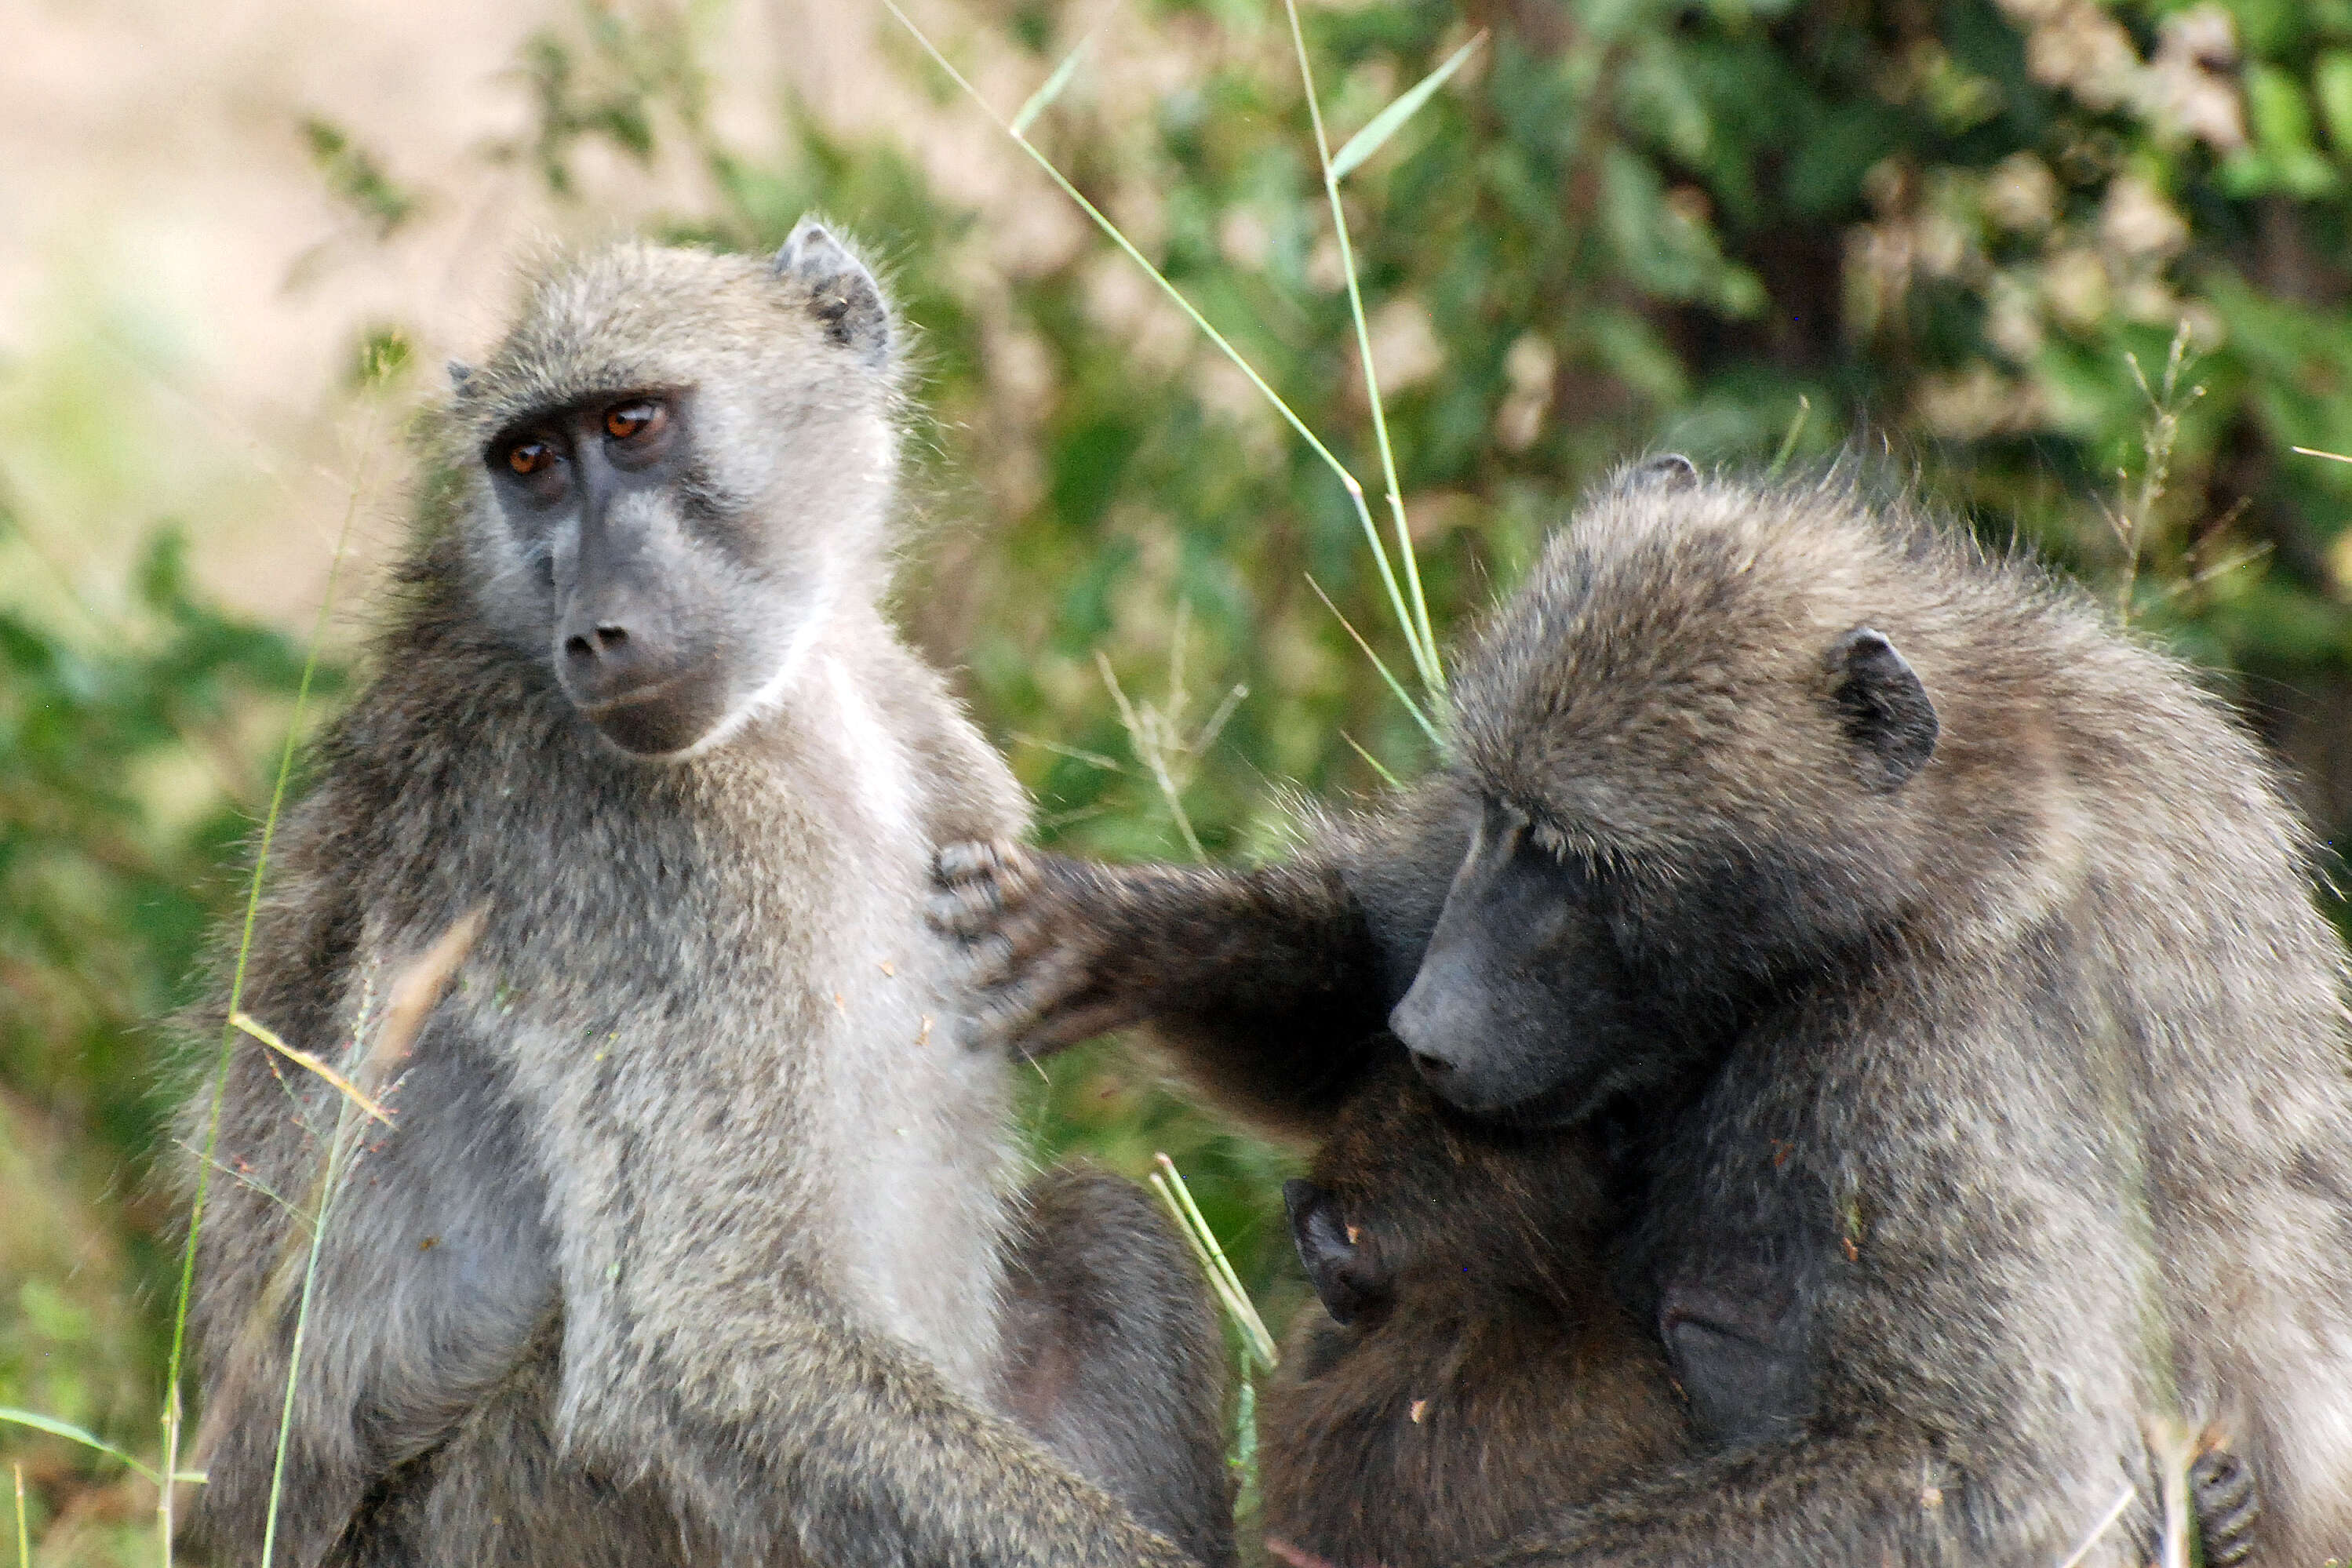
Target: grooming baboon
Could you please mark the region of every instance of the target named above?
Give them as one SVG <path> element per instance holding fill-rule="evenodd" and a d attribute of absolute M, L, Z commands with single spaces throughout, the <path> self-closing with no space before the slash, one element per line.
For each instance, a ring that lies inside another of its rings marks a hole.
<path fill-rule="evenodd" d="M 772 262 L 622 245 L 557 268 L 484 366 L 458 373 L 442 454 L 458 482 L 406 565 L 369 685 L 316 749 L 313 789 L 276 835 L 242 1005 L 286 1040 L 350 1069 L 371 1051 L 373 981 L 478 906 L 480 934 L 406 1055 L 320 1234 L 306 1317 L 307 1210 L 338 1103 L 328 1084 L 243 1042 L 228 1064 L 194 1310 L 205 1394 L 194 1532 L 226 1562 L 256 1559 L 272 1512 L 281 1408 L 289 1408 L 274 1554 L 283 1563 L 1218 1563 L 1233 1558 L 1219 1333 L 1184 1247 L 1131 1186 L 1076 1173 L 1010 1193 L 1005 1061 L 961 1037 L 951 951 L 922 921 L 933 845 L 1017 831 L 1024 808 L 1007 771 L 885 620 L 897 399 L 888 311 L 871 277 L 822 226 L 804 222 Z M 190 1104 L 189 1141 L 206 1145 L 210 1092 Z"/>
<path fill-rule="evenodd" d="M 1302 1312 L 1280 1372 L 1258 1406 L 1261 1520 L 1267 1536 L 1341 1568 L 1466 1562 L 1529 1529 L 1565 1502 L 1597 1496 L 1632 1470 L 1685 1452 L 1685 1421 L 1659 1345 L 1609 1292 L 1603 1247 L 1619 1201 L 1608 1188 L 1608 1164 L 1594 1133 L 1482 1125 L 1446 1107 L 1416 1081 L 1400 1055 L 1341 1108 L 1305 1180 L 1287 1183 L 1284 1194 L 1301 1260 L 1325 1310 Z"/>
<path fill-rule="evenodd" d="M 1990 560 L 1901 506 L 1874 507 L 1842 481 L 1765 487 L 1706 478 L 1674 459 L 1633 469 L 1587 507 L 1456 667 L 1450 753 L 1427 781 L 1381 810 L 1328 821 L 1291 862 L 1262 870 L 1116 869 L 971 848 L 944 857 L 940 919 L 979 943 L 989 1032 L 1038 1050 L 1143 1019 L 1201 1083 L 1270 1124 L 1314 1133 L 1395 1033 L 1449 1101 L 1488 1115 L 1559 1124 L 1615 1103 L 1655 1131 L 1646 1191 L 1625 1241 L 1629 1304 L 1656 1320 L 1707 1448 L 1560 1513 L 1511 1552 L 1512 1562 L 2062 1562 L 2127 1496 L 2085 1562 L 2125 1561 L 2156 1529 L 2148 1430 L 2234 1413 L 2232 1438 L 2263 1494 L 2255 1561 L 2307 1565 L 2352 1547 L 2352 1101 L 2341 944 L 2312 904 L 2303 842 L 2256 747 L 2187 674 L 2021 563 Z M 1741 1431 L 1759 1368 L 1794 1374 L 1803 1417 L 1775 1432 Z"/>

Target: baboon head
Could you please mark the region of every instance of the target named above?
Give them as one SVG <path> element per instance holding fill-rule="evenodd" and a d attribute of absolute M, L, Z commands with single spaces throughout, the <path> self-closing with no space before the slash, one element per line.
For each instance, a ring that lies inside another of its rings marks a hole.
<path fill-rule="evenodd" d="M 625 753 L 668 758 L 710 747 L 784 691 L 830 612 L 878 591 L 895 459 L 890 312 L 871 274 L 822 225 L 805 218 L 770 261 L 629 244 L 601 250 L 556 269 L 537 289 L 522 320 L 478 369 L 452 365 L 454 460 L 474 492 L 462 526 L 473 587 L 488 622 L 545 666 L 579 714 Z"/>
<path fill-rule="evenodd" d="M 1714 483 L 1676 458 L 1630 470 L 1562 532 L 1463 664 L 1454 686 L 1458 768 L 1479 807 L 1474 831 L 1414 980 L 1390 1020 L 1433 1088 L 1463 1109 L 1540 1122 L 1577 1118 L 1608 1097 L 1658 1085 L 1739 1030 L 1743 1018 L 1811 968 L 1859 962 L 1913 919 L 1932 887 L 2005 899 L 2001 847 L 2039 845 L 2033 768 L 1985 737 L 2026 729 L 2040 672 L 1980 667 L 2020 596 L 1979 592 L 1985 575 L 1957 569 L 1964 549 L 1916 518 L 1877 517 L 1832 483 L 1764 492 Z M 2015 709 L 1998 725 L 1978 722 L 1996 702 Z"/>
<path fill-rule="evenodd" d="M 1285 1183 L 1284 1197 L 1295 1244 L 1311 1287 L 1336 1322 L 1375 1331 L 1398 1310 L 1419 1319 L 1489 1312 L 1499 1300 L 1548 1301 L 1581 1284 L 1550 1278 L 1552 1260 L 1590 1249 L 1606 1207 L 1595 1141 L 1580 1133 L 1555 1133 L 1480 1124 L 1443 1103 L 1401 1062 L 1373 1079 L 1339 1112 L 1306 1177 Z"/>

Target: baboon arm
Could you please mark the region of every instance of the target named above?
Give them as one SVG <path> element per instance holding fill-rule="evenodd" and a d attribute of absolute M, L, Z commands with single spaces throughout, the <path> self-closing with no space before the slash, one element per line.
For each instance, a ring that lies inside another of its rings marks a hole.
<path fill-rule="evenodd" d="M 725 1561 L 772 1561 L 788 1545 L 803 1559 L 850 1568 L 971 1564 L 1006 1568 L 1080 1568 L 1107 1563 L 1184 1568 L 1189 1559 L 1023 1433 L 957 1393 L 919 1355 L 826 1306 L 796 1265 L 767 1278 L 761 1312 L 696 1312 L 685 1304 L 635 1325 L 640 1354 L 616 1363 L 588 1344 L 593 1333 L 568 1334 L 560 1408 L 569 1447 L 590 1451 L 620 1474 L 655 1470 L 694 1518 L 709 1527 Z M 567 1318 L 593 1332 L 593 1312 Z"/>
<path fill-rule="evenodd" d="M 1383 1030 L 1387 1008 L 1378 949 L 1366 915 L 1337 868 L 1309 862 L 1243 870 L 1164 865 L 1114 866 L 1003 845 L 962 845 L 942 852 L 934 923 L 966 942 L 973 961 L 976 1042 L 1038 1057 L 1110 1030 L 1143 1025 L 1188 1075 L 1244 1113 L 1279 1123 L 1315 1123 L 1342 1099 Z"/>
<path fill-rule="evenodd" d="M 1717 1454 L 1654 1471 L 1594 1504 L 1571 1511 L 1486 1560 L 1481 1568 L 1689 1568 L 1693 1564 L 1738 1563 L 1748 1568 L 1814 1568 L 1825 1563 L 1906 1568 L 1962 1563 L 2014 1568 L 2047 1568 L 2064 1561 L 2107 1513 L 2122 1486 L 2119 1472 L 2105 1496 L 2087 1485 L 2060 1488 L 2022 1464 L 1962 1470 L 1924 1437 L 1873 1432 Z M 2111 1540 L 2130 1539 L 2120 1521 Z"/>
<path fill-rule="evenodd" d="M 437 1021 L 418 1043 L 411 1070 L 386 1098 L 392 1127 L 343 1114 L 332 1093 L 312 1093 L 306 1124 L 329 1134 L 341 1118 L 352 1146 L 320 1229 L 314 1270 L 310 1228 L 287 1205 L 315 1205 L 324 1175 L 326 1138 L 305 1142 L 278 1166 L 282 1186 L 274 1197 L 240 1184 L 222 1192 L 205 1239 L 208 1251 L 253 1246 L 271 1249 L 268 1266 L 233 1275 L 254 1292 L 246 1301 L 206 1304 L 228 1351 L 209 1386 L 196 1450 L 210 1481 L 197 1495 L 197 1530 L 231 1558 L 257 1550 L 269 1526 L 281 1420 L 289 1436 L 276 1515 L 277 1561 L 313 1564 L 331 1548 L 368 1491 L 394 1468 L 436 1446 L 511 1370 L 553 1304 L 552 1259 L 539 1218 L 541 1186 L 523 1160 L 523 1137 L 486 1054 Z"/>
<path fill-rule="evenodd" d="M 1462 782 L 1444 774 L 1381 813 L 1326 820 L 1290 862 L 1249 870 L 1167 865 L 1116 866 L 1001 845 L 953 845 L 940 855 L 933 922 L 971 949 L 980 1039 L 1037 1056 L 1113 1030 L 1148 1024 L 1154 1040 L 1202 1092 L 1246 1119 L 1310 1136 L 1387 1049 L 1386 1016 L 1411 983 L 1469 834 L 1473 798 Z"/>

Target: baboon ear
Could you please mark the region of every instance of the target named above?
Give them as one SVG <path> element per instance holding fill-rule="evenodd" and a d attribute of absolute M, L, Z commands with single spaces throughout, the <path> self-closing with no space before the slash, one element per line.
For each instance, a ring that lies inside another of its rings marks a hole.
<path fill-rule="evenodd" d="M 1286 1181 L 1282 1191 L 1297 1249 L 1311 1287 L 1335 1321 L 1343 1325 L 1351 1322 L 1374 1302 L 1379 1291 L 1372 1265 L 1351 1234 L 1332 1195 L 1308 1180 Z"/>
<path fill-rule="evenodd" d="M 446 361 L 446 369 L 453 394 L 463 395 L 475 372 L 474 367 L 460 361 L 453 359 Z"/>
<path fill-rule="evenodd" d="M 862 263 L 822 224 L 812 217 L 802 217 L 772 260 L 775 274 L 794 278 L 809 289 L 811 309 L 833 340 L 877 366 L 887 359 L 890 346 L 888 310 L 878 284 Z"/>
<path fill-rule="evenodd" d="M 1670 492 L 1696 486 L 1699 479 L 1698 471 L 1691 459 L 1680 454 L 1662 454 L 1647 458 L 1633 465 L 1627 475 L 1631 483 L 1643 488 Z"/>
<path fill-rule="evenodd" d="M 1832 645 L 1829 658 L 1836 701 L 1847 737 L 1861 750 L 1864 782 L 1875 790 L 1891 791 L 1902 786 L 1930 760 L 1937 740 L 1940 726 L 1933 703 L 1915 671 L 1884 634 L 1865 625 L 1845 633 Z"/>

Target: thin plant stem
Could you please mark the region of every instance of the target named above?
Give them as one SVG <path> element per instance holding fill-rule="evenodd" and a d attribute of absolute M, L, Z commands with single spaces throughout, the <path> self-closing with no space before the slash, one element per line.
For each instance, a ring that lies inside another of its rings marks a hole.
<path fill-rule="evenodd" d="M 1434 746 L 1444 747 L 1443 737 L 1435 726 L 1369 643 L 1309 573 L 1307 580 L 1310 588 L 1336 617 Z"/>
<path fill-rule="evenodd" d="M 977 107 L 1031 158 L 1055 185 L 1131 260 L 1142 268 L 1154 283 L 1239 371 L 1345 486 L 1361 528 L 1374 549 L 1375 562 L 1394 614 L 1412 641 L 1416 626 L 1372 520 L 1361 484 L 1225 337 L 1210 323 L 1192 304 L 1024 134 L 1017 134 L 894 0 L 881 2 L 933 61 Z"/>
<path fill-rule="evenodd" d="M 1345 731 L 1339 731 L 1340 737 L 1391 789 L 1402 790 L 1402 786 L 1394 774 Z"/>
<path fill-rule="evenodd" d="M 1173 1201 L 1180 1205 L 1179 1220 L 1210 1258 L 1210 1275 L 1237 1313 L 1237 1318 L 1263 1367 L 1270 1371 L 1278 1364 L 1275 1343 L 1216 1237 L 1198 1207 L 1174 1162 L 1163 1152 L 1155 1153 L 1154 1181 L 1173 1192 Z"/>
<path fill-rule="evenodd" d="M 1443 678 L 1424 595 L 1417 567 L 1417 553 L 1409 531 L 1352 250 L 1351 241 L 1296 0 L 1284 0 L 1318 151 L 1322 181 L 1331 213 L 1385 487 L 1413 613 L 1404 625 L 1409 646 L 1432 700 L 1442 700 Z M 1385 574 L 1388 569 L 1385 552 L 1376 536 L 1370 543 Z"/>
<path fill-rule="evenodd" d="M 248 962 L 270 848 L 280 819 L 305 713 L 350 537 L 366 483 L 375 443 L 376 408 L 373 402 L 363 432 L 360 459 L 330 565 L 326 584 L 310 636 L 247 891 L 226 1011 L 232 1017 L 241 1009 Z M 180 1395 L 186 1328 L 199 1241 L 220 1130 L 226 1079 L 238 1030 L 225 1017 L 211 1086 L 211 1100 L 184 1247 L 167 1367 L 163 1474 L 176 1476 L 184 1413 Z M 174 1523 L 173 1485 L 159 1487 L 158 1519 L 162 1564 L 172 1568 Z"/>
<path fill-rule="evenodd" d="M 262 1568 L 271 1568 L 300 1368 L 321 1252 L 331 1214 L 353 1146 L 354 1114 L 362 1103 L 373 1104 L 355 1088 L 341 1094 L 335 1128 L 328 1147 L 310 1226 L 310 1242 L 288 1364 L 260 1562 Z M 352 1058 L 355 1063 L 362 1059 L 372 1009 L 373 987 L 365 987 L 352 1032 Z"/>
<path fill-rule="evenodd" d="M 2058 1568 L 2078 1568 L 2105 1534 L 2137 1497 L 2137 1490 L 2127 1483 L 2122 1492 L 2105 1513 Z"/>
<path fill-rule="evenodd" d="M 1206 852 L 1191 823 L 1181 798 L 1181 791 L 1166 764 L 1165 749 L 1156 733 L 1148 732 L 1147 726 L 1126 695 L 1107 656 L 1097 648 L 1096 654 L 1098 670 L 1112 695 L 1123 727 L 1129 735 L 1131 747 L 1149 768 L 1186 846 L 1195 861 L 1206 861 Z"/>

